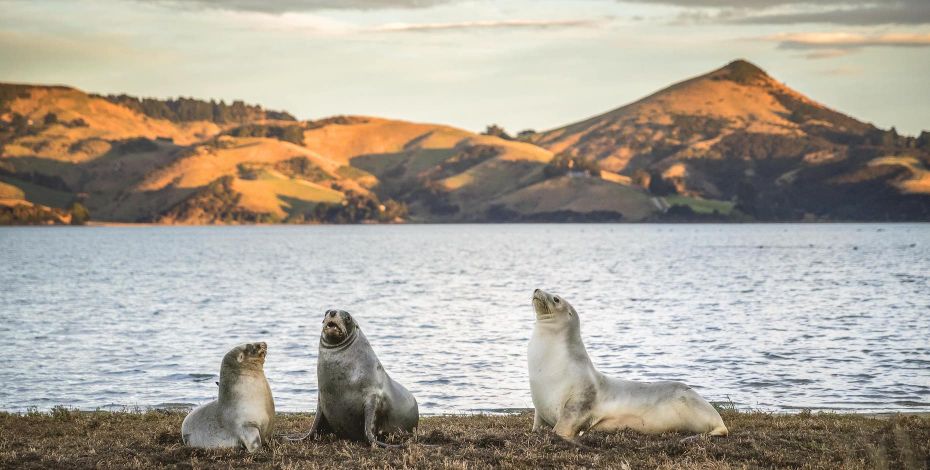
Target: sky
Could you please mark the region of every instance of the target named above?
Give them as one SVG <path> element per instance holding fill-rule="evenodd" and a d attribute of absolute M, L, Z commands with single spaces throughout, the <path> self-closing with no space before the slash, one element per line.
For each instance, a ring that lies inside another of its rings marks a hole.
<path fill-rule="evenodd" d="M 100 94 L 120 93 L 159 98 L 182 96 L 244 101 L 290 112 L 302 120 L 340 114 L 356 114 L 448 124 L 474 131 L 496 122 L 510 131 L 551 129 L 619 107 L 678 81 L 714 70 L 737 58 L 749 60 L 789 86 L 830 107 L 883 128 L 894 126 L 902 133 L 914 135 L 930 127 L 930 0 L 282 0 L 0 0 L 0 82 L 70 85 Z"/>

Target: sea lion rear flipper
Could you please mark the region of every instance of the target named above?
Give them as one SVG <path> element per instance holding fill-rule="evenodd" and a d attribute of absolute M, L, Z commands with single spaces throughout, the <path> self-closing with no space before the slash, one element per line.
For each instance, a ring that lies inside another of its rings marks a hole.
<path fill-rule="evenodd" d="M 247 423 L 240 428 L 238 438 L 241 443 L 249 453 L 251 453 L 257 450 L 262 446 L 262 442 L 260 432 L 257 426 L 252 423 Z"/>
<path fill-rule="evenodd" d="M 376 432 L 376 420 L 381 403 L 380 397 L 373 395 L 366 401 L 364 410 L 365 414 L 365 434 L 367 439 L 372 446 L 377 446 L 387 448 L 395 448 L 404 447 L 401 445 L 387 444 L 377 439 Z"/>

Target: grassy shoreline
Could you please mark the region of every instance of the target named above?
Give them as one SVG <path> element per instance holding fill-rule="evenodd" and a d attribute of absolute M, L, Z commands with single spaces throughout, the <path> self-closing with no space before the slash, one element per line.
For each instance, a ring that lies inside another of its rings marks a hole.
<path fill-rule="evenodd" d="M 503 415 L 458 415 L 422 417 L 416 442 L 403 449 L 378 449 L 328 436 L 319 441 L 293 443 L 277 438 L 255 455 L 235 450 L 208 451 L 184 447 L 178 432 L 185 413 L 172 411 L 126 412 L 85 412 L 56 409 L 49 413 L 0 414 L 0 468 L 137 468 L 160 467 L 201 468 L 209 467 L 340 468 L 379 468 L 402 467 L 428 468 L 545 467 L 632 468 L 884 468 L 924 469 L 930 467 L 930 416 L 925 414 L 884 416 L 824 413 L 774 414 L 726 411 L 722 414 L 732 434 L 727 438 L 680 443 L 683 434 L 648 436 L 629 431 L 614 433 L 592 433 L 581 438 L 589 450 L 574 448 L 549 435 L 530 432 L 533 415 L 526 413 Z M 277 433 L 298 433 L 310 427 L 312 414 L 280 414 L 277 418 Z"/>

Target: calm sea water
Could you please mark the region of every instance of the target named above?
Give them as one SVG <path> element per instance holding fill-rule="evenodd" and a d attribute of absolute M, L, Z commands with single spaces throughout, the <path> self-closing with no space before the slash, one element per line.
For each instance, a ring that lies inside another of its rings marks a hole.
<path fill-rule="evenodd" d="M 679 380 L 691 384 L 710 400 L 761 410 L 825 409 L 867 411 L 929 411 L 930 402 L 930 225 L 522 225 L 44 228 L 0 228 L 0 336 L 5 364 L 0 370 L 0 410 L 20 410 L 64 405 L 85 409 L 202 403 L 215 397 L 220 358 L 232 345 L 261 339 L 270 345 L 265 369 L 280 411 L 305 411 L 315 409 L 317 343 L 324 310 L 342 307 L 355 315 L 389 373 L 415 393 L 423 413 L 531 408 L 525 353 L 534 318 L 529 296 L 537 286 L 563 296 L 579 310 L 585 344 L 596 366 L 609 375 L 637 380 Z"/>

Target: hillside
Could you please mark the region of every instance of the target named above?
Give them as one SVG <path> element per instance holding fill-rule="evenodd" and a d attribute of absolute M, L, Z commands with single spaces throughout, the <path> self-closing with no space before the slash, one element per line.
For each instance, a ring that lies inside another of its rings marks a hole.
<path fill-rule="evenodd" d="M 180 110 L 180 114 L 158 119 L 131 104 L 136 101 L 126 97 L 105 99 L 71 88 L 0 84 L 0 142 L 2 149 L 0 176 L 6 184 L 19 188 L 32 187 L 41 189 L 25 192 L 23 199 L 63 208 L 78 200 L 86 205 L 95 219 L 109 221 L 184 223 L 250 222 L 283 220 L 291 209 L 313 207 L 318 202 L 339 203 L 347 190 L 368 193 L 350 179 L 331 178 L 339 166 L 286 139 L 301 140 L 303 124 L 284 119 L 272 120 L 267 117 L 288 118 L 282 113 L 266 112 L 259 107 L 235 103 L 227 109 L 217 104 L 188 99 L 164 102 L 164 108 Z M 220 180 L 229 177 L 237 190 L 233 207 L 215 206 L 208 210 L 188 211 L 179 219 L 178 212 L 209 190 L 224 187 Z M 340 182 L 345 190 L 334 190 L 317 180 L 323 178 Z M 217 119 L 212 110 L 225 111 L 236 119 Z M 209 119 L 197 119 L 197 109 L 210 109 Z"/>
<path fill-rule="evenodd" d="M 601 168 L 631 177 L 657 196 L 676 195 L 735 202 L 740 210 L 760 220 L 791 220 L 808 217 L 848 220 L 927 220 L 930 216 L 927 170 L 930 166 L 930 133 L 917 138 L 899 136 L 893 129 L 887 132 L 830 109 L 785 86 L 754 65 L 740 59 L 710 73 L 671 86 L 633 103 L 586 120 L 532 136 L 531 141 L 567 158 L 593 161 Z"/>
<path fill-rule="evenodd" d="M 449 126 L 361 116 L 338 116 L 312 121 L 297 121 L 289 114 L 235 101 L 231 104 L 187 98 L 162 100 L 88 94 L 70 87 L 0 84 L 0 191 L 9 223 L 19 217 L 63 223 L 77 203 L 99 221 L 164 223 L 168 224 L 422 222 L 721 220 L 930 220 L 930 134 L 906 138 L 834 111 L 788 88 L 749 62 L 737 61 L 717 70 L 672 86 L 636 102 L 568 126 L 514 140 L 500 130 L 481 135 Z"/>
<path fill-rule="evenodd" d="M 550 204 L 536 208 L 521 203 L 520 191 L 546 179 L 543 171 L 553 154 L 537 146 L 445 126 L 357 116 L 340 116 L 314 121 L 296 122 L 283 113 L 270 114 L 255 106 L 237 104 L 237 119 L 217 119 L 218 103 L 192 100 L 152 101 L 123 96 L 105 98 L 70 88 L 4 85 L 0 134 L 3 150 L 0 172 L 13 189 L 36 184 L 57 197 L 35 196 L 63 207 L 77 200 L 86 205 L 97 220 L 192 224 L 288 222 L 483 221 L 492 216 L 500 220 L 543 220 L 564 218 L 566 214 L 558 208 L 571 204 L 570 218 L 583 218 L 588 210 L 609 211 L 612 219 L 634 220 L 642 220 L 657 211 L 644 190 L 630 186 L 629 182 L 599 182 L 640 197 L 594 207 L 561 188 L 535 188 L 532 193 L 546 192 Z"/>

